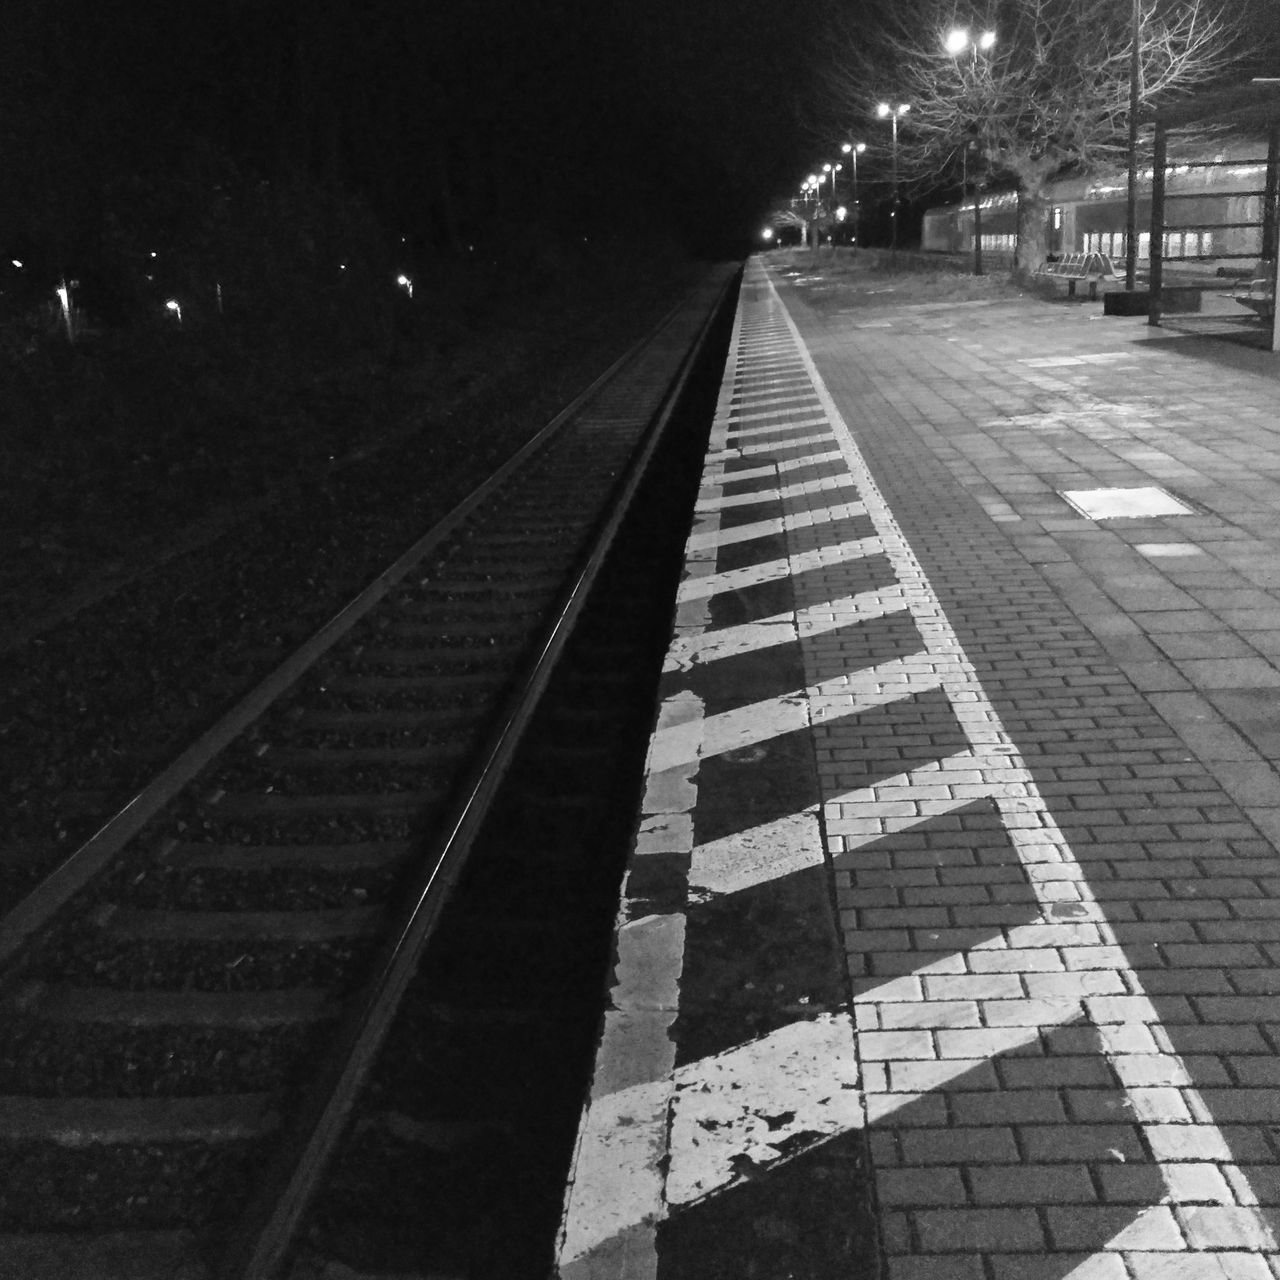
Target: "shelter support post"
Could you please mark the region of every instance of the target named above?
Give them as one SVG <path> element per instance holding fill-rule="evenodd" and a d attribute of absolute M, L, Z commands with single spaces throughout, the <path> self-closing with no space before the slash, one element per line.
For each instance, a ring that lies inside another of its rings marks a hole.
<path fill-rule="evenodd" d="M 1167 156 L 1167 131 L 1163 122 L 1157 120 L 1154 139 L 1149 262 L 1149 300 L 1148 323 L 1152 326 L 1159 326 L 1162 318 L 1162 292 L 1166 168 Z"/>
<path fill-rule="evenodd" d="M 1261 258 L 1265 260 L 1274 260 L 1277 256 L 1277 202 L 1280 197 L 1280 126 L 1274 126 L 1269 130 L 1267 164 L 1262 225 Z"/>

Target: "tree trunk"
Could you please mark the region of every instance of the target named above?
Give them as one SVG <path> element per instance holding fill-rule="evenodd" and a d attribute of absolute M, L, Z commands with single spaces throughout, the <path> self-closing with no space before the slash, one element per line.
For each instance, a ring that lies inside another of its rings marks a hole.
<path fill-rule="evenodd" d="M 1048 220 L 1051 202 L 1048 192 L 1039 184 L 1032 186 L 1020 184 L 1018 191 L 1017 222 L 1017 245 L 1014 268 L 1016 276 L 1024 280 L 1035 272 L 1046 261 Z"/>

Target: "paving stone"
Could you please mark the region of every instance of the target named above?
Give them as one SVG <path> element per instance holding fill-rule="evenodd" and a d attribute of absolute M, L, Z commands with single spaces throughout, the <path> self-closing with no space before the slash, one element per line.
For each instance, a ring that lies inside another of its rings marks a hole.
<path fill-rule="evenodd" d="M 1081 1202 L 1092 1203 L 1098 1199 L 1089 1170 L 1084 1164 L 1035 1165 L 1023 1163 L 1008 1167 L 998 1166 L 976 1167 L 969 1172 L 975 1202 L 979 1204 L 1032 1205 Z"/>
<path fill-rule="evenodd" d="M 1070 1206 L 1049 1206 L 1045 1211 L 1050 1239 L 1054 1248 L 1069 1249 L 1106 1247 L 1111 1250 L 1130 1249 L 1179 1249 L 1184 1247 L 1183 1237 L 1172 1211 L 1165 1205 L 1147 1206 L 1135 1215 L 1130 1208 L 1110 1205 L 1074 1205 Z"/>
<path fill-rule="evenodd" d="M 964 1250 L 1035 1249 L 1044 1247 L 1044 1236 L 1037 1213 L 1030 1208 L 968 1208 L 923 1210 L 912 1215 L 922 1251 L 953 1253 Z"/>

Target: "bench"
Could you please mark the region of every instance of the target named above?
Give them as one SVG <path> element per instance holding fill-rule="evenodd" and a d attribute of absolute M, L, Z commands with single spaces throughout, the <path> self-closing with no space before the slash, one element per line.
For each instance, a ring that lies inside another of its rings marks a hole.
<path fill-rule="evenodd" d="M 1275 311 L 1274 286 L 1274 263 L 1264 260 L 1259 263 L 1252 278 L 1242 280 L 1233 288 L 1232 295 L 1234 300 L 1251 309 L 1264 319 L 1272 319 Z"/>
<path fill-rule="evenodd" d="M 1099 252 L 1083 252 L 1065 255 L 1055 260 L 1047 260 L 1033 274 L 1038 277 L 1067 280 L 1069 297 L 1074 297 L 1076 284 L 1080 281 L 1088 281 L 1090 299 L 1096 299 L 1099 281 L 1117 282 L 1120 278 L 1113 266 L 1110 256 Z"/>

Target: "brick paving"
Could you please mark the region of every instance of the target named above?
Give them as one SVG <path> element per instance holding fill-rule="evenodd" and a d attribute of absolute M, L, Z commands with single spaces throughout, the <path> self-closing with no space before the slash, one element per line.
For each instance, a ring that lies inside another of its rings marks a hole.
<path fill-rule="evenodd" d="M 696 1225 L 713 1211 L 749 1244 L 701 1274 L 1120 1280 L 1280 1276 L 1280 859 L 1280 546 L 1280 371 L 1271 357 L 1101 316 L 1101 305 L 1032 302 L 849 310 L 798 287 L 775 287 L 749 267 L 677 628 L 668 696 L 650 760 L 650 790 L 620 938 L 664 920 L 682 939 L 619 969 L 613 1059 L 588 1111 L 560 1266 L 563 1277 L 692 1276 L 709 1246 Z M 781 1169 L 845 1191 L 789 1235 L 785 1196 L 763 1227 L 730 1207 Z M 1191 514 L 1093 522 L 1069 506 L 1061 491 L 1162 485 L 1188 504 Z M 707 1033 L 713 1010 L 767 986 L 774 970 L 786 980 Z M 770 955 L 751 970 L 716 971 L 706 957 L 716 950 Z M 806 928 L 772 935 L 762 917 L 784 900 Z M 848 1232 L 864 1199 L 874 1206 L 875 1242 Z M 647 856 L 662 862 L 662 894 L 641 893 Z M 641 1057 L 626 1098 L 604 1080 Z M 588 1223 L 590 1198 L 612 1206 L 606 1227 Z"/>

